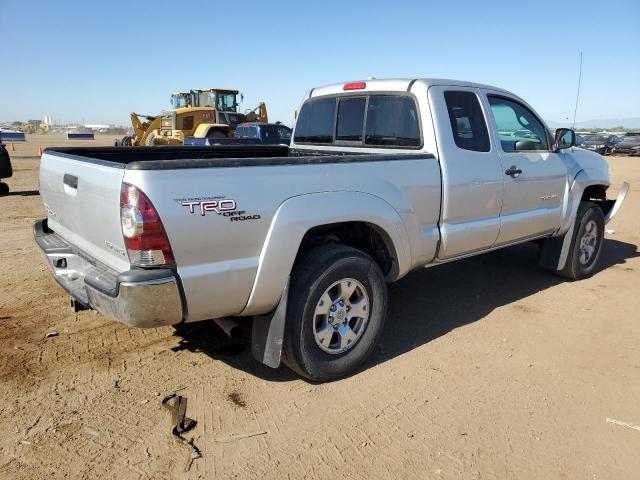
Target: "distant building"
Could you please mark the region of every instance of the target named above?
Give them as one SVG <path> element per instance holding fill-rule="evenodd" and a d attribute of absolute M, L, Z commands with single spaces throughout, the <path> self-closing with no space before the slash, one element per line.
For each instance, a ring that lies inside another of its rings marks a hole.
<path fill-rule="evenodd" d="M 84 127 L 88 129 L 97 131 L 106 130 L 113 128 L 114 128 L 114 125 L 102 124 L 85 124 Z"/>

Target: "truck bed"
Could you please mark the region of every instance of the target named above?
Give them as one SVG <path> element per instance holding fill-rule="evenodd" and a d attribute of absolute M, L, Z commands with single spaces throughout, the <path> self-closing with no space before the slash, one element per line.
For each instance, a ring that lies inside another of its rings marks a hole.
<path fill-rule="evenodd" d="M 51 153 L 74 160 L 96 163 L 131 170 L 166 170 L 192 168 L 213 168 L 280 165 L 337 163 L 342 163 L 434 158 L 433 154 L 413 152 L 398 154 L 383 153 L 377 154 L 365 153 L 339 152 L 324 153 L 319 151 L 295 150 L 285 146 L 259 145 L 218 145 L 212 146 L 117 147 L 74 147 L 45 149 L 45 153 Z"/>

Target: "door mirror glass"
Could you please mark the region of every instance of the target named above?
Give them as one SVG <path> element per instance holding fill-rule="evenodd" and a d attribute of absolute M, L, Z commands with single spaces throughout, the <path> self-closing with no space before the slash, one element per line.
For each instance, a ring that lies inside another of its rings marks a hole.
<path fill-rule="evenodd" d="M 555 133 L 556 147 L 559 149 L 564 149 L 572 147 L 576 144 L 576 137 L 575 133 L 572 129 L 562 128 L 558 128 Z"/>

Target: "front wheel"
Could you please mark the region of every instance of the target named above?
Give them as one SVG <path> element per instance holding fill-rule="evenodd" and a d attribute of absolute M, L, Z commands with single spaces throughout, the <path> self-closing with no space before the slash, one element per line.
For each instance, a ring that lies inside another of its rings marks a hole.
<path fill-rule="evenodd" d="M 356 249 L 341 245 L 327 245 L 309 250 L 298 259 L 292 273 L 287 312 L 283 349 L 285 364 L 300 375 L 315 381 L 328 381 L 342 377 L 356 370 L 372 353 L 382 332 L 387 310 L 387 290 L 383 274 L 377 264 L 366 254 Z"/>
<path fill-rule="evenodd" d="M 558 274 L 567 278 L 574 280 L 586 278 L 590 276 L 595 272 L 601 251 L 604 238 L 604 215 L 602 209 L 596 204 L 592 202 L 583 202 L 579 207 L 576 218 L 572 241 L 565 266 Z"/>
<path fill-rule="evenodd" d="M 0 197 L 3 196 L 5 196 L 9 194 L 9 188 L 8 184 L 4 183 L 0 181 Z"/>

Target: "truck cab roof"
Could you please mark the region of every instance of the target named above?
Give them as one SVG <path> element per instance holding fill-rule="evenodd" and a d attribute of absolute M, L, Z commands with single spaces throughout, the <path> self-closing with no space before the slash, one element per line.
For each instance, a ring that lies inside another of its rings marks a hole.
<path fill-rule="evenodd" d="M 410 91 L 414 84 L 419 83 L 428 88 L 432 86 L 452 86 L 489 89 L 514 96 L 514 94 L 503 89 L 489 85 L 473 82 L 450 79 L 424 78 L 410 79 L 412 78 L 399 78 L 397 79 L 373 79 L 361 80 L 331 84 L 311 89 L 308 93 L 305 98 L 317 97 L 327 95 L 333 95 L 346 92 L 354 93 L 358 91 L 380 92 L 389 91 L 393 92 L 400 91 Z"/>

